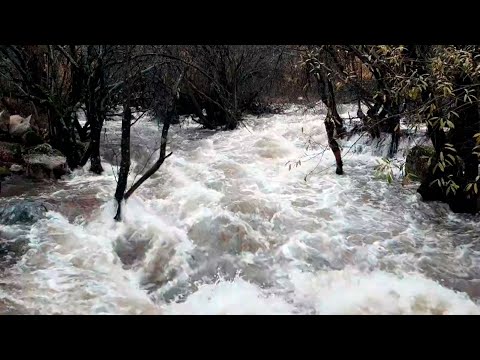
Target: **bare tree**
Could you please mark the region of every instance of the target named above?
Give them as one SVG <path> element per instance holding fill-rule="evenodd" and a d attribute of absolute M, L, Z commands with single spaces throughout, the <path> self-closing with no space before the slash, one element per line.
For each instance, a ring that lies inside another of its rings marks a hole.
<path fill-rule="evenodd" d="M 168 133 L 171 124 L 176 115 L 176 106 L 178 95 L 179 87 L 185 72 L 184 66 L 182 66 L 178 64 L 168 64 L 168 66 L 163 66 L 162 71 L 157 71 L 156 76 L 162 79 L 161 84 L 157 87 L 157 91 L 162 91 L 163 98 L 161 100 L 162 106 L 151 104 L 152 107 L 163 112 L 161 117 L 163 121 L 160 146 L 159 156 L 156 162 L 136 181 L 131 186 L 128 191 L 126 191 L 130 166 L 130 138 L 131 122 L 132 118 L 130 106 L 131 96 L 131 87 L 137 78 L 141 82 L 143 71 L 135 75 L 131 74 L 128 77 L 129 81 L 123 84 L 125 97 L 125 102 L 122 123 L 121 157 L 120 162 L 120 169 L 115 197 L 117 201 L 117 211 L 115 216 L 115 220 L 120 221 L 122 212 L 122 202 L 127 200 L 139 187 L 159 169 L 164 162 L 172 153 L 167 154 Z M 175 73 L 176 68 L 178 73 L 176 80 L 172 83 L 173 78 L 171 74 Z M 131 58 L 127 62 L 132 70 Z M 166 65 L 165 63 L 156 64 L 156 66 Z M 157 66 L 157 70 L 161 69 Z"/>

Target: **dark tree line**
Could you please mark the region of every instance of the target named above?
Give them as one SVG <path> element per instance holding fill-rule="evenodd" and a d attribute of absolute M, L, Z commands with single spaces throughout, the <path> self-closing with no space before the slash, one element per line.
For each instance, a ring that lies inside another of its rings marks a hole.
<path fill-rule="evenodd" d="M 122 109 L 122 138 L 118 185 L 115 197 L 118 202 L 117 220 L 121 218 L 121 204 L 160 167 L 167 157 L 167 140 L 170 125 L 178 122 L 181 115 L 191 115 L 194 121 L 209 129 L 230 130 L 237 127 L 245 113 L 267 112 L 273 99 L 285 97 L 289 102 L 300 96 L 312 97 L 321 101 L 327 109 L 325 124 L 329 145 L 336 158 L 338 175 L 344 172 L 338 139 L 346 134 L 343 121 L 337 110 L 337 103 L 347 100 L 359 102 L 358 117 L 362 123 L 360 130 L 375 138 L 386 132 L 391 136 L 390 157 L 395 154 L 400 136 L 400 118 L 407 118 L 412 126 L 425 124 L 436 155 L 430 161 L 428 177 L 422 181 L 419 191 L 424 199 L 446 201 L 457 212 L 478 212 L 478 163 L 477 148 L 480 144 L 478 102 L 478 89 L 480 70 L 478 46 L 416 45 L 395 46 L 381 45 L 317 45 L 313 46 L 211 45 L 41 45 L 31 46 L 1 45 L 0 50 L 0 96 L 2 106 L 14 114 L 22 105 L 34 113 L 35 126 L 46 141 L 65 155 L 71 170 L 90 163 L 90 171 L 100 174 L 103 170 L 101 159 L 101 135 L 105 121 Z M 151 112 L 163 125 L 159 157 L 151 169 L 147 170 L 135 183 L 128 187 L 128 175 L 130 171 L 130 130 L 137 120 L 131 115 L 136 111 Z M 83 110 L 87 122 L 82 124 L 77 116 Z M 365 115 L 360 105 L 368 109 Z"/>

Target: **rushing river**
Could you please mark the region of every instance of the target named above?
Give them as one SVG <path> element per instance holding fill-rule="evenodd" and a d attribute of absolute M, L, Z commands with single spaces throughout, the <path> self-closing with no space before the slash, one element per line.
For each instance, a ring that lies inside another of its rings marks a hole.
<path fill-rule="evenodd" d="M 250 117 L 237 130 L 226 132 L 201 131 L 196 125 L 173 126 L 169 138 L 172 155 L 155 175 L 140 187 L 128 202 L 122 224 L 113 220 L 115 208 L 112 198 L 116 183 L 112 164 L 118 151 L 120 122 L 107 122 L 104 143 L 104 174 L 96 176 L 82 168 L 56 184 L 30 189 L 22 196 L 51 202 L 53 210 L 33 225 L 0 225 L 3 241 L 24 241 L 28 250 L 4 269 L 0 278 L 0 311 L 5 313 L 44 314 L 480 314 L 480 236 L 477 217 L 453 214 L 445 204 L 422 203 L 414 185 L 403 186 L 400 179 L 391 184 L 375 177 L 374 166 L 389 144 L 371 144 L 368 139 L 354 137 L 344 141 L 344 176 L 335 175 L 334 157 L 330 150 L 323 152 L 326 141 L 322 114 L 292 110 L 284 114 L 258 118 Z M 158 147 L 160 134 L 156 123 L 142 120 L 132 128 L 132 153 L 138 170 Z M 402 150 L 418 139 L 402 140 L 398 157 L 404 156 Z M 10 197 L 0 201 L 16 201 L 20 198 Z M 289 161 L 295 162 L 291 169 L 285 164 Z M 309 138 L 313 146 L 305 150 Z"/>

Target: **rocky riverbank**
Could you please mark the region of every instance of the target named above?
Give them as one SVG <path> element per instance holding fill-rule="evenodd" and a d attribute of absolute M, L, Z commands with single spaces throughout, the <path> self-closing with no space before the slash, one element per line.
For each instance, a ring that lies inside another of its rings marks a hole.
<path fill-rule="evenodd" d="M 45 141 L 41 131 L 30 123 L 31 116 L 24 118 L 18 115 L 10 115 L 5 111 L 0 112 L 0 183 L 11 177 L 16 175 L 38 180 L 53 179 L 57 179 L 66 174 L 68 170 L 66 159 L 59 151 L 54 149 L 48 144 Z"/>
<path fill-rule="evenodd" d="M 68 170 L 66 159 L 60 152 L 54 149 L 47 143 L 34 146 L 28 146 L 21 144 L 12 142 L 0 141 L 0 181 L 2 182 L 7 178 L 16 175 L 25 176 L 32 179 L 42 180 L 49 179 L 57 179 L 66 174 Z"/>

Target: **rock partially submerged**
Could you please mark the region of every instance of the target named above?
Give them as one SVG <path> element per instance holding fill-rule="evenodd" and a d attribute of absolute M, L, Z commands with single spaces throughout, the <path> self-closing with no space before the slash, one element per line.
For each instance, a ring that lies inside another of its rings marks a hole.
<path fill-rule="evenodd" d="M 43 143 L 43 139 L 31 124 L 31 115 L 25 118 L 19 115 L 11 115 L 5 110 L 0 113 L 0 134 L 5 141 L 0 141 L 0 166 L 6 169 L 1 175 L 3 179 L 11 173 L 20 173 L 25 172 L 26 176 L 35 179 L 57 179 L 68 172 L 68 168 L 66 158 L 58 151 L 53 149 L 50 145 Z"/>
<path fill-rule="evenodd" d="M 43 202 L 27 200 L 10 202 L 0 205 L 0 224 L 5 225 L 15 225 L 19 224 L 26 225 L 30 225 L 41 219 L 46 215 L 47 211 L 52 210 L 52 205 Z"/>
<path fill-rule="evenodd" d="M 66 159 L 59 151 L 54 149 L 48 144 L 40 144 L 26 149 L 22 144 L 6 142 L 0 142 L 0 166 L 4 171 L 0 170 L 0 175 L 6 176 L 11 172 L 18 173 L 25 172 L 28 177 L 36 179 L 57 179 L 64 175 L 68 172 L 68 167 Z"/>
<path fill-rule="evenodd" d="M 9 170 L 11 171 L 9 172 L 16 173 L 20 173 L 24 171 L 24 170 L 23 166 L 22 166 L 18 164 L 15 164 L 11 165 Z"/>
<path fill-rule="evenodd" d="M 405 167 L 405 171 L 407 176 L 415 180 L 423 181 L 427 177 L 428 173 L 428 166 L 429 158 L 435 155 L 435 151 L 433 147 L 429 146 L 414 146 L 408 153 L 406 158 Z"/>
<path fill-rule="evenodd" d="M 29 149 L 24 157 L 26 172 L 26 176 L 37 179 L 57 179 L 64 175 L 68 172 L 68 167 L 66 158 L 57 150 L 53 149 L 49 144 L 42 144 Z"/>
<path fill-rule="evenodd" d="M 0 231 L 0 271 L 14 265 L 29 248 L 30 240 L 29 234 L 32 225 L 46 216 L 47 211 L 54 209 L 53 205 L 37 200 L 20 200 L 16 199 L 8 202 L 4 202 L 0 204 L 0 225 L 2 225 L 2 231 Z"/>

